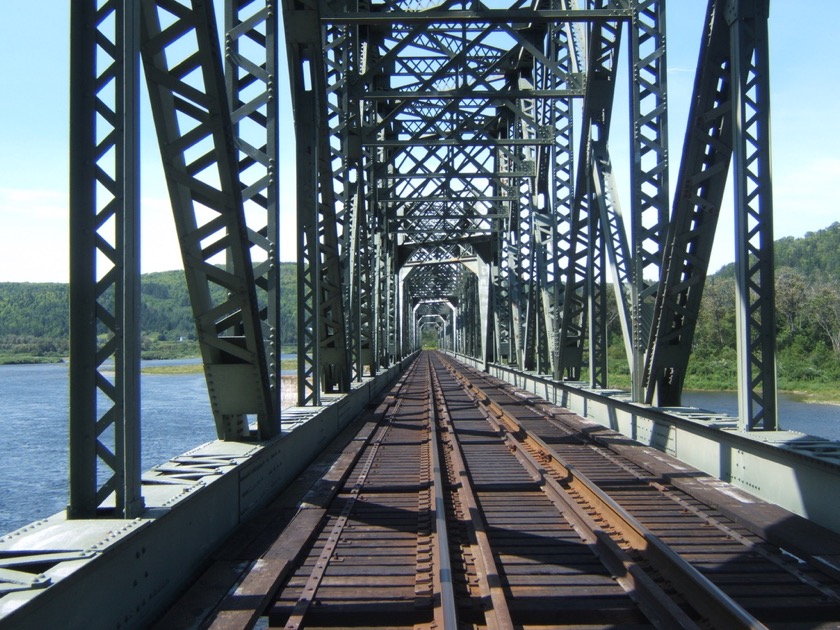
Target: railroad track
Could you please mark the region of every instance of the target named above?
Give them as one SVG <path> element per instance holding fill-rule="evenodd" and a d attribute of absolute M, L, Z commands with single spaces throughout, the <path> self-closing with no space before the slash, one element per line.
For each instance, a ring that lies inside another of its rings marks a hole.
<path fill-rule="evenodd" d="M 680 592 L 679 597 L 688 602 L 715 627 L 734 627 L 735 619 L 728 621 L 711 595 L 715 590 L 746 614 L 741 620 L 750 625 L 817 627 L 840 627 L 840 584 L 836 575 L 826 574 L 820 564 L 799 559 L 754 532 L 659 478 L 630 458 L 612 450 L 608 444 L 625 442 L 609 432 L 604 445 L 583 431 L 573 414 L 546 408 L 527 393 L 518 392 L 482 372 L 442 359 L 450 373 L 463 385 L 510 441 L 540 464 L 543 471 L 570 493 L 581 506 L 605 524 L 606 531 L 644 565 L 650 566 Z M 669 565 L 668 557 L 674 555 L 689 565 L 687 572 L 700 574 L 697 581 L 678 567 Z M 630 521 L 614 514 L 614 505 L 630 516 Z"/>
<path fill-rule="evenodd" d="M 586 439 L 555 412 L 547 414 L 534 400 L 516 393 L 482 373 L 473 373 L 438 353 L 423 353 L 401 380 L 379 425 L 369 434 L 330 502 L 311 546 L 280 588 L 269 616 L 272 627 L 330 627 L 485 628 L 570 627 L 754 628 L 799 623 L 806 627 L 830 627 L 840 618 L 840 600 L 835 582 L 771 546 L 752 533 L 658 479 L 627 458 Z"/>

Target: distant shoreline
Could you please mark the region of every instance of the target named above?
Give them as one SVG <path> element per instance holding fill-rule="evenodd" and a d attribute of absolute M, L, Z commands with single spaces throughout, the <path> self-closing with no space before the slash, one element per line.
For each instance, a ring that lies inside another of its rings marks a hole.
<path fill-rule="evenodd" d="M 810 390 L 799 386 L 792 389 L 778 389 L 779 393 L 783 393 L 803 403 L 840 405 L 840 398 L 837 391 L 832 389 L 820 389 Z M 171 365 L 147 365 L 140 368 L 143 374 L 165 375 L 196 374 L 203 372 L 203 366 L 200 362 L 200 357 L 181 357 L 181 359 L 195 359 L 199 361 L 195 363 L 179 363 Z M 11 366 L 60 364 L 69 363 L 69 357 L 39 357 L 8 355 L 0 355 L 0 366 L 6 365 Z M 297 369 L 297 359 L 286 358 L 281 361 L 280 371 L 283 378 L 290 378 L 289 374 L 283 374 Z M 713 388 L 703 388 L 693 387 L 685 391 L 711 392 L 724 391 L 736 391 Z M 151 358 L 145 360 L 176 361 L 180 360 L 167 358 L 160 359 Z"/>
<path fill-rule="evenodd" d="M 67 362 L 67 359 L 63 357 L 41 357 L 6 355 L 0 355 L 0 365 L 26 365 L 49 364 L 57 364 Z"/>

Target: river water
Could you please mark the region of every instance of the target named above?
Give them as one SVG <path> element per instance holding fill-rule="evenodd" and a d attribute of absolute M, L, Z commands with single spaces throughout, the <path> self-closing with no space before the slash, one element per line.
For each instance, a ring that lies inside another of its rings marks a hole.
<path fill-rule="evenodd" d="M 831 404 L 803 403 L 785 394 L 778 394 L 778 416 L 781 429 L 795 431 L 840 442 L 840 406 Z M 683 404 L 737 417 L 738 411 L 737 394 L 733 392 L 703 391 L 690 391 L 683 394 Z"/>
<path fill-rule="evenodd" d="M 2 411 L 0 438 L 0 535 L 40 518 L 63 510 L 68 500 L 68 364 L 0 366 L 0 407 Z M 191 374 L 142 374 L 142 469 L 146 470 L 216 437 L 203 373 Z M 780 416 L 783 427 L 840 441 L 840 406 L 798 403 L 780 395 Z M 734 392 L 689 392 L 684 397 L 684 404 L 733 415 L 737 414 L 737 403 Z M 149 361 L 143 365 L 172 363 Z"/>
<path fill-rule="evenodd" d="M 2 410 L 0 446 L 3 456 L 0 462 L 0 534 L 64 509 L 68 499 L 68 364 L 47 364 L 43 365 L 0 365 L 0 406 Z M 141 466 L 143 471 L 215 438 L 215 430 L 203 373 L 191 374 L 142 374 L 142 410 Z M 143 364 L 170 363 L 150 361 Z"/>

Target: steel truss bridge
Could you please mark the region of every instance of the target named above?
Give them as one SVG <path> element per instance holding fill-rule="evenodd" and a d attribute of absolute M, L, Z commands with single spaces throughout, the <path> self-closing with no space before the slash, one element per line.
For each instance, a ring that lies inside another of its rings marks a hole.
<path fill-rule="evenodd" d="M 294 142 L 296 160 L 298 409 L 313 409 L 400 364 L 430 335 L 443 348 L 489 367 L 607 390 L 607 313 L 614 303 L 632 381 L 629 402 L 656 408 L 679 406 L 730 165 L 735 195 L 739 429 L 750 433 L 777 430 L 769 103 L 768 0 L 709 0 L 681 157 L 669 155 L 665 0 L 225 0 L 222 14 L 210 0 L 81 0 L 71 3 L 71 359 L 69 519 L 134 519 L 148 510 L 140 466 L 139 78 L 144 75 L 179 240 L 218 439 L 227 443 L 264 444 L 283 434 L 279 381 L 279 186 L 280 143 Z M 633 133 L 629 155 L 610 154 L 613 114 L 626 116 Z M 278 137 L 280 92 L 290 91 L 295 139 Z M 628 164 L 630 189 L 618 191 L 612 170 L 617 163 Z M 615 95 L 619 72 L 629 75 L 630 99 Z M 288 62 L 289 85 L 279 82 L 282 59 Z"/>
<path fill-rule="evenodd" d="M 607 388 L 607 302 L 616 301 L 632 383 L 632 400 L 658 406 L 679 406 L 729 166 L 733 162 L 737 233 L 739 422 L 747 431 L 776 429 L 772 207 L 769 155 L 768 2 L 756 0 L 709 1 L 674 200 L 670 199 L 664 0 L 466 2 L 419 0 L 350 3 L 227 1 L 220 26 L 211 1 L 73 2 L 71 102 L 71 510 L 73 517 L 94 517 L 116 492 L 116 514 L 130 517 L 143 512 L 139 462 L 138 85 L 141 70 L 145 75 L 179 239 L 218 437 L 223 440 L 266 440 L 280 433 L 278 374 L 278 91 L 290 89 L 295 123 L 298 264 L 299 406 L 319 406 L 323 392 L 349 392 L 352 383 L 410 354 L 429 330 L 445 347 L 480 360 Z M 614 108 L 626 107 L 634 137 L 629 156 L 631 189 L 622 204 L 614 182 L 609 142 Z M 624 104 L 615 95 L 617 72 L 629 69 L 632 97 Z M 277 84 L 280 54 L 288 58 L 290 85 Z"/>

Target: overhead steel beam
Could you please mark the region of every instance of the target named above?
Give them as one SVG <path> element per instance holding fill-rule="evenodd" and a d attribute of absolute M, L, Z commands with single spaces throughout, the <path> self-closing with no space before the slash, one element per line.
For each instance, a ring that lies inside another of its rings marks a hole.
<path fill-rule="evenodd" d="M 617 2 L 611 8 L 590 10 L 582 9 L 491 9 L 466 11 L 452 10 L 440 11 L 433 9 L 422 11 L 401 11 L 397 10 L 387 11 L 325 12 L 321 18 L 325 22 L 336 24 L 355 24 L 376 25 L 381 23 L 400 24 L 495 24 L 514 23 L 539 24 L 547 22 L 585 22 L 612 21 L 631 18 L 632 13 L 631 9 L 619 7 Z"/>
<path fill-rule="evenodd" d="M 450 99 L 473 100 L 479 98 L 497 100 L 506 100 L 511 99 L 516 100 L 525 98 L 538 100 L 574 97 L 581 97 L 585 94 L 582 86 L 569 89 L 545 89 L 493 90 L 454 90 L 450 91 L 438 90 L 432 90 L 422 93 L 398 90 L 384 90 L 365 92 L 365 100 L 382 99 L 421 100 L 446 100 Z"/>
<path fill-rule="evenodd" d="M 395 139 L 387 140 L 364 140 L 365 144 L 374 147 L 392 147 L 396 148 L 431 147 L 449 146 L 454 147 L 471 146 L 496 148 L 497 147 L 529 147 L 535 145 L 551 146 L 552 141 L 546 138 L 497 140 L 489 139 L 471 139 L 467 140 L 453 139 L 426 139 L 422 138 L 416 139 L 412 138 L 404 140 Z"/>

